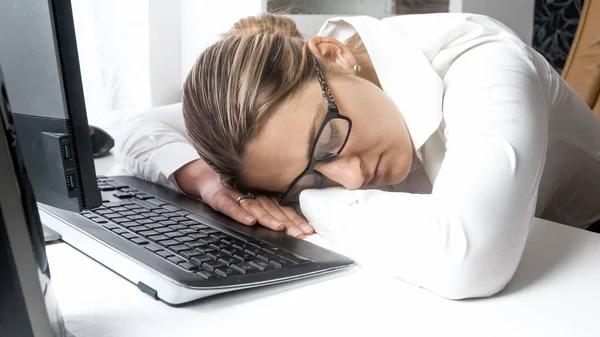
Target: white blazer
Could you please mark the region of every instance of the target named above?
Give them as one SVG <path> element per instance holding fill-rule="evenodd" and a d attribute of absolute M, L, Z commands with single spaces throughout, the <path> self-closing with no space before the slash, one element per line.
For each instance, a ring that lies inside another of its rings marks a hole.
<path fill-rule="evenodd" d="M 398 107 L 406 122 L 421 167 L 417 167 L 403 183 L 388 190 L 346 190 L 340 187 L 304 191 L 300 197 L 302 211 L 318 232 L 360 263 L 376 267 L 394 276 L 445 297 L 455 299 L 492 295 L 502 289 L 512 277 L 519 262 L 534 215 L 584 228 L 600 218 L 600 206 L 595 203 L 594 196 L 600 189 L 600 125 L 590 110 L 538 53 L 527 46 L 507 27 L 485 16 L 466 14 L 430 14 L 401 16 L 379 20 L 368 17 L 334 18 L 325 23 L 318 34 L 344 41 L 355 33 L 359 34 L 370 56 L 383 89 Z M 156 182 L 168 184 L 170 175 L 181 166 L 198 157 L 186 137 L 180 109 L 166 114 L 158 112 L 135 119 L 124 129 L 120 150 L 126 167 L 132 174 Z"/>

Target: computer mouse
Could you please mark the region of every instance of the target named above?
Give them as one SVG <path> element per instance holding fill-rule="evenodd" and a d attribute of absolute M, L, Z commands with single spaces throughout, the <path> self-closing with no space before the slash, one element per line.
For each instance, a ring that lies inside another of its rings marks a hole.
<path fill-rule="evenodd" d="M 98 127 L 94 126 L 90 126 L 90 132 L 92 148 L 94 158 L 99 158 L 105 156 L 109 154 L 111 149 L 114 147 L 115 143 L 114 139 L 105 131 Z"/>

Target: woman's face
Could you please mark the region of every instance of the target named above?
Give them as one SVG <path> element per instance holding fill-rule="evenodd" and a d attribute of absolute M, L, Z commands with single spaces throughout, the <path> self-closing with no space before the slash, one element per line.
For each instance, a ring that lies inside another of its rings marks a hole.
<path fill-rule="evenodd" d="M 352 128 L 346 145 L 338 157 L 328 162 L 318 164 L 314 169 L 326 177 L 324 187 L 340 185 L 348 189 L 367 189 L 396 184 L 405 179 L 411 168 L 413 152 L 412 144 L 404 121 L 395 105 L 380 88 L 371 82 L 349 73 L 326 79 L 341 114 L 352 119 Z M 243 160 L 244 170 L 242 176 L 243 183 L 250 188 L 275 192 L 284 192 L 292 182 L 308 166 L 310 148 L 315 140 L 309 135 L 316 135 L 324 120 L 327 112 L 321 88 L 316 77 L 294 95 L 277 107 L 259 135 L 248 144 Z"/>

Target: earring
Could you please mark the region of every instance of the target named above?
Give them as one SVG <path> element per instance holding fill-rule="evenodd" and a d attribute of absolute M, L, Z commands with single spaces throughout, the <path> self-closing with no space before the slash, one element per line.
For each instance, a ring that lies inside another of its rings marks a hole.
<path fill-rule="evenodd" d="M 361 66 L 357 64 L 353 66 L 353 68 L 356 73 L 357 71 L 357 73 L 361 71 Z"/>

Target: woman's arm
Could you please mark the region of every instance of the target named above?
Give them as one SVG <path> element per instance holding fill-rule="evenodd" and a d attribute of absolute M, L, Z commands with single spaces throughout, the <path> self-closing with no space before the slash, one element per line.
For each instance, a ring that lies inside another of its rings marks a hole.
<path fill-rule="evenodd" d="M 493 42 L 473 48 L 455 61 L 445 76 L 444 116 L 446 144 L 446 153 L 431 194 L 419 195 L 372 190 L 346 191 L 340 188 L 304 191 L 301 197 L 302 210 L 318 232 L 340 245 L 345 252 L 361 263 L 374 266 L 399 278 L 450 299 L 490 296 L 504 288 L 514 274 L 521 257 L 534 213 L 538 187 L 545 159 L 547 132 L 547 108 L 545 98 L 537 79 L 537 72 L 525 50 L 500 42 Z"/>
<path fill-rule="evenodd" d="M 181 104 L 174 104 L 150 110 L 146 114 L 134 117 L 121 130 L 118 152 L 121 157 L 125 170 L 132 175 L 151 182 L 167 185 L 174 183 L 173 174 L 187 164 L 199 159 L 198 155 L 186 136 L 185 127 L 181 110 Z"/>
<path fill-rule="evenodd" d="M 174 187 L 191 196 L 200 197 L 209 206 L 243 224 L 252 225 L 259 223 L 268 228 L 279 231 L 285 230 L 288 234 L 299 237 L 314 231 L 305 219 L 290 208 L 280 208 L 272 199 L 258 195 L 256 200 L 245 202 L 240 206 L 236 200 L 241 194 L 224 186 L 219 176 L 207 164 L 202 161 L 187 137 L 180 103 L 154 109 L 143 115 L 135 117 L 124 126 L 120 135 L 119 152 L 126 171 L 135 176 L 153 182 Z"/>

